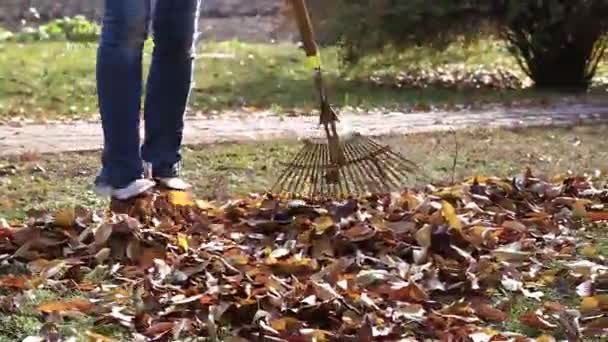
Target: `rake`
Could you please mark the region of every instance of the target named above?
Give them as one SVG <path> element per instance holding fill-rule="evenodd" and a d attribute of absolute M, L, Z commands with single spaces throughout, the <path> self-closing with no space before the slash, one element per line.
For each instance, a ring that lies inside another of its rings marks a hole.
<path fill-rule="evenodd" d="M 324 83 L 319 50 L 316 42 L 308 9 L 305 0 L 290 0 L 301 36 L 304 49 L 306 53 L 306 65 L 313 70 L 314 80 L 320 103 L 320 122 L 325 132 L 325 139 L 306 139 L 303 146 L 289 164 L 282 163 L 286 166 L 271 189 L 274 193 L 281 192 L 294 195 L 323 196 L 343 198 L 352 195 L 388 192 L 401 186 L 409 173 L 416 169 L 416 165 L 399 154 L 391 150 L 389 146 L 381 144 L 356 132 L 340 136 L 337 129 L 338 116 L 329 103 Z"/>

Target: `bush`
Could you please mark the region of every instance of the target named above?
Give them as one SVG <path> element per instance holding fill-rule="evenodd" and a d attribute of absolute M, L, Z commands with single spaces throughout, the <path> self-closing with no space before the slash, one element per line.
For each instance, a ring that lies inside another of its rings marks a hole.
<path fill-rule="evenodd" d="M 504 36 L 523 71 L 534 81 L 536 87 L 541 88 L 583 90 L 588 88 L 606 49 L 607 5 L 605 0 L 577 0 L 513 1 L 508 2 L 502 10 L 506 13 L 504 24 Z"/>
<path fill-rule="evenodd" d="M 46 24 L 36 27 L 26 27 L 10 38 L 21 42 L 38 41 L 61 41 L 84 42 L 93 42 L 98 40 L 101 32 L 101 26 L 88 20 L 83 16 L 74 16 L 54 20 Z"/>
<path fill-rule="evenodd" d="M 476 38 L 489 33 L 499 33 L 510 44 L 510 50 L 525 73 L 534 81 L 534 85 L 539 88 L 584 89 L 589 86 L 606 48 L 606 34 L 608 22 L 608 0 L 508 0 L 485 1 L 465 0 L 337 0 L 333 1 L 309 0 L 318 31 L 332 33 L 323 35 L 326 42 L 340 44 L 343 64 L 347 66 L 357 63 L 362 56 L 379 51 L 388 46 L 403 48 L 413 45 L 427 45 L 440 49 L 456 39 Z"/>

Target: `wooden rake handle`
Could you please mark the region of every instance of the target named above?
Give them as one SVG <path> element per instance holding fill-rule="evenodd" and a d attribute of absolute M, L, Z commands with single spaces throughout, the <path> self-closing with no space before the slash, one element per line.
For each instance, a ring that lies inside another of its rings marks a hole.
<path fill-rule="evenodd" d="M 335 123 L 338 119 L 337 115 L 331 107 L 327 98 L 327 94 L 322 75 L 320 53 L 316 40 L 308 8 L 306 4 L 305 0 L 289 0 L 293 8 L 294 15 L 299 29 L 304 49 L 307 57 L 306 62 L 307 67 L 314 71 L 314 78 L 320 101 L 320 123 L 324 125 L 327 129 L 328 127 L 335 132 Z"/>
<path fill-rule="evenodd" d="M 308 9 L 305 0 L 290 0 L 301 37 L 304 49 L 308 58 L 318 56 L 319 51 L 317 46 L 312 24 Z"/>

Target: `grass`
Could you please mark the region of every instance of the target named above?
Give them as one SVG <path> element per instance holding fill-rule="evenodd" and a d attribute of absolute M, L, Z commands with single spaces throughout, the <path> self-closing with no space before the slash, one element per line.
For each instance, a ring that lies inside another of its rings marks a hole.
<path fill-rule="evenodd" d="M 202 57 L 196 63 L 195 85 L 191 99 L 191 110 L 205 112 L 248 107 L 287 111 L 295 109 L 307 111 L 317 106 L 309 71 L 305 69 L 302 62 L 303 52 L 290 44 L 249 44 L 232 41 L 228 42 L 200 44 L 199 51 Z M 436 88 L 404 89 L 374 86 L 366 80 L 371 73 L 392 74 L 406 67 L 417 66 L 430 69 L 449 63 L 462 63 L 472 68 L 479 64 L 488 66 L 503 65 L 514 67 L 514 62 L 502 46 L 482 40 L 476 44 L 464 46 L 457 44 L 439 53 L 426 48 L 413 48 L 404 52 L 371 56 L 346 74 L 340 74 L 336 48 L 323 49 L 324 64 L 333 102 L 337 107 L 354 106 L 369 108 L 377 107 L 398 109 L 434 106 L 471 105 L 528 100 L 561 99 L 562 95 L 536 92 L 532 90 L 502 91 L 483 89 L 462 91 Z M 82 44 L 62 42 L 23 43 L 0 43 L 0 122 L 19 117 L 38 120 L 70 118 L 88 118 L 97 114 L 97 103 L 95 78 L 96 44 Z M 147 43 L 144 64 L 147 72 L 152 45 Z M 214 58 L 204 57 L 214 53 L 226 54 L 234 58 Z"/>
<path fill-rule="evenodd" d="M 0 342 L 6 342 L 21 341 L 30 336 L 37 336 L 44 325 L 45 320 L 37 310 L 37 306 L 46 302 L 67 300 L 82 297 L 78 294 L 44 289 L 35 289 L 26 291 L 18 301 L 20 305 L 18 313 L 10 315 L 4 314 L 0 316 L 0 325 L 2 329 L 0 332 Z M 89 331 L 122 341 L 126 341 L 127 335 L 125 331 L 122 327 L 113 324 L 100 326 L 96 326 L 95 319 L 85 315 L 68 318 L 56 325 L 61 336 L 78 336 L 77 342 L 84 342 L 89 340 L 84 332 Z M 3 293 L 0 289 L 0 295 L 6 295 L 9 293 Z"/>
<path fill-rule="evenodd" d="M 381 139 L 418 164 L 422 169 L 409 180 L 412 186 L 460 179 L 473 175 L 511 176 L 524 171 L 529 166 L 535 173 L 557 176 L 569 170 L 577 173 L 590 172 L 606 167 L 605 162 L 608 158 L 608 142 L 605 138 L 606 127 L 602 126 L 567 128 L 541 128 L 518 130 L 480 130 L 451 133 L 427 133 L 385 138 Z M 27 211 L 40 209 L 53 210 L 65 205 L 100 206 L 107 204 L 92 193 L 90 186 L 99 165 L 99 154 L 95 152 L 46 155 L 23 155 L 0 159 L 0 217 L 11 219 L 24 217 Z M 195 185 L 195 195 L 200 198 L 216 198 L 245 195 L 251 192 L 263 192 L 271 187 L 280 167 L 278 163 L 288 161 L 300 145 L 290 141 L 237 144 L 224 144 L 188 147 L 184 149 L 185 177 Z M 458 141 L 458 158 L 454 169 L 455 141 Z"/>

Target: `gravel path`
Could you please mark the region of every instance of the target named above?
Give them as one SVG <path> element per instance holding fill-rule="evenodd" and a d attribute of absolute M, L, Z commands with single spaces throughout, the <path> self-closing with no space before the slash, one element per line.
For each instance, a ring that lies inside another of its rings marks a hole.
<path fill-rule="evenodd" d="M 355 130 L 367 135 L 399 134 L 479 127 L 528 127 L 548 125 L 559 125 L 608 123 L 608 106 L 586 105 L 564 105 L 556 107 L 517 109 L 499 109 L 480 111 L 368 114 L 342 113 L 339 126 L 346 131 Z M 204 144 L 220 142 L 263 140 L 278 138 L 301 138 L 320 134 L 317 117 L 282 117 L 262 112 L 258 113 L 246 113 L 230 112 L 211 118 L 193 118 L 186 121 L 185 144 Z M 79 122 L 66 124 L 29 124 L 20 126 L 0 125 L 0 156 L 20 154 L 27 152 L 44 153 L 97 150 L 102 147 L 102 135 L 100 123 Z"/>

